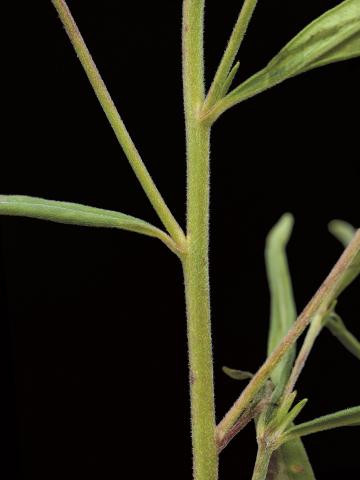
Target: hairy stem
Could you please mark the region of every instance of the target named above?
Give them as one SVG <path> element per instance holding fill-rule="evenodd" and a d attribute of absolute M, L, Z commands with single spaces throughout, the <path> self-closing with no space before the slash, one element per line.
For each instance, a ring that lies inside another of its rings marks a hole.
<path fill-rule="evenodd" d="M 268 447 L 267 447 L 265 442 L 261 441 L 258 444 L 258 448 L 255 466 L 253 471 L 252 480 L 265 480 L 267 475 L 270 459 L 272 454 L 272 450 Z"/>
<path fill-rule="evenodd" d="M 123 150 L 133 170 L 152 205 L 166 229 L 174 240 L 179 246 L 180 251 L 185 249 L 185 236 L 181 228 L 170 211 L 145 166 L 136 147 L 129 134 L 117 110 L 102 78 L 96 66 L 67 5 L 65 0 L 51 0 L 54 5 L 65 28 L 67 34 L 81 63 L 94 91 Z"/>
<path fill-rule="evenodd" d="M 211 333 L 208 255 L 209 230 L 209 143 L 210 129 L 201 125 L 198 114 L 204 100 L 203 22 L 204 10 L 204 0 L 183 0 L 183 78 L 187 157 L 187 236 L 188 248 L 183 260 L 187 314 L 188 347 L 189 351 L 192 442 L 193 448 L 193 472 L 195 480 L 217 480 L 218 458 L 215 434 L 216 427 L 215 418 Z"/>
<path fill-rule="evenodd" d="M 223 92 L 223 86 L 226 82 L 228 76 L 233 65 L 234 61 L 242 42 L 253 13 L 257 4 L 257 0 L 244 0 L 240 13 L 231 35 L 226 49 L 219 65 L 212 83 L 204 105 L 204 111 L 212 107 L 220 97 L 221 92 Z"/>
<path fill-rule="evenodd" d="M 283 399 L 286 399 L 288 395 L 292 392 L 295 385 L 298 379 L 307 359 L 308 358 L 313 347 L 316 339 L 321 331 L 324 325 L 324 317 L 327 313 L 325 311 L 323 315 L 320 314 L 315 316 L 306 334 L 304 341 L 298 354 L 289 378 L 283 393 Z"/>
<path fill-rule="evenodd" d="M 268 382 L 268 384 L 264 387 L 262 396 L 258 402 L 254 401 L 242 414 L 233 427 L 228 430 L 224 436 L 221 436 L 222 432 L 217 432 L 217 442 L 219 454 L 237 434 L 253 419 L 266 412 L 266 409 L 269 407 L 274 387 L 272 382 Z"/>
<path fill-rule="evenodd" d="M 358 230 L 352 241 L 341 256 L 317 292 L 298 318 L 288 333 L 279 344 L 254 376 L 240 396 L 219 424 L 217 428 L 217 434 L 223 437 L 234 424 L 264 384 L 272 371 L 279 363 L 308 325 L 318 315 L 322 315 L 327 312 L 331 304 L 344 287 L 343 283 L 345 278 L 350 282 L 349 274 L 349 270 L 353 266 L 354 260 L 359 258 L 360 246 L 360 230 Z M 353 268 L 355 276 L 357 270 Z"/>

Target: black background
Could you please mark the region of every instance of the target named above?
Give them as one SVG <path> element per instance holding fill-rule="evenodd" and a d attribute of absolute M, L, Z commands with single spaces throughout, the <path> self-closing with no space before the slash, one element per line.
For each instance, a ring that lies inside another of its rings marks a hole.
<path fill-rule="evenodd" d="M 191 479 L 185 320 L 181 270 L 176 258 L 160 242 L 130 233 L 58 225 L 28 219 L 2 218 L 1 225 L 2 339 L 6 370 L 4 418 L 9 421 L 6 439 L 9 450 L 1 464 L 12 472 L 2 478 L 49 479 L 146 477 Z M 211 274 L 217 415 L 219 420 L 238 395 L 242 386 L 221 374 L 222 364 L 253 371 L 264 361 L 269 302 L 263 258 L 264 239 L 270 227 L 285 210 L 295 213 L 296 225 L 288 251 L 299 311 L 303 308 L 340 254 L 341 246 L 327 233 L 327 223 L 335 216 L 359 225 L 358 107 L 359 60 L 355 59 L 305 74 L 230 110 L 215 124 L 212 143 Z M 78 202 L 125 212 L 159 224 L 133 174 L 91 90 L 49 0 L 41 2 L 8 2 L 3 11 L 3 22 L 10 30 L 2 33 L 3 101 L 1 192 L 32 195 Z M 176 217 L 185 225 L 185 170 L 183 114 L 181 96 L 181 0 L 131 1 L 68 1 L 71 9 L 115 101 L 151 173 Z M 360 403 L 357 362 L 325 331 L 317 343 L 299 382 L 299 396 L 311 399 L 301 415 L 302 420 Z M 301 27 L 339 1 L 332 0 L 293 2 L 276 0 L 260 2 L 242 49 L 240 81 L 263 66 Z M 307 437 L 305 442 L 318 479 L 358 477 L 358 429 L 344 429 Z M 240 1 L 217 2 L 208 0 L 206 16 L 206 64 L 209 83 L 238 12 Z M 253 428 L 249 426 L 221 455 L 221 479 L 249 478 L 256 449 Z M 359 281 L 344 294 L 337 309 L 353 332 L 359 336 Z"/>

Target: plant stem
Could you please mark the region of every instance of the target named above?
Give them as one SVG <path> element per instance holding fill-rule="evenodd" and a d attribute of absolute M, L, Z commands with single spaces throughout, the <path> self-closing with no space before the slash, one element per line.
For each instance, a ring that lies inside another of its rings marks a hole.
<path fill-rule="evenodd" d="M 127 130 L 122 119 L 117 110 L 102 78 L 96 66 L 67 5 L 64 0 L 51 0 L 57 11 L 69 38 L 82 65 L 95 93 L 122 148 L 133 170 L 148 198 L 163 224 L 171 236 L 178 245 L 180 250 L 185 250 L 186 239 L 182 230 L 170 211 L 145 166 L 138 151 Z"/>
<path fill-rule="evenodd" d="M 274 390 L 272 382 L 268 382 L 263 391 L 262 396 L 258 402 L 254 401 L 254 405 L 251 404 L 242 414 L 232 428 L 227 431 L 225 436 L 221 436 L 219 431 L 217 438 L 218 452 L 220 453 L 237 434 L 253 419 L 259 416 L 261 417 L 263 413 L 265 413 L 271 402 L 272 395 Z"/>
<path fill-rule="evenodd" d="M 340 342 L 343 346 L 357 358 L 360 360 L 360 343 L 358 339 L 348 330 L 340 318 L 335 314 L 334 316 L 329 318 L 326 323 L 326 326 L 330 331 Z"/>
<path fill-rule="evenodd" d="M 322 313 L 324 314 L 319 314 L 314 317 L 306 334 L 304 341 L 298 354 L 289 378 L 283 393 L 283 399 L 285 400 L 292 391 L 298 379 L 308 357 L 314 345 L 316 339 L 324 326 L 324 316 L 326 316 L 327 312 Z"/>
<path fill-rule="evenodd" d="M 183 260 L 183 264 L 187 310 L 187 323 L 190 377 L 191 419 L 193 454 L 193 474 L 195 480 L 217 480 L 218 458 L 215 433 L 216 428 L 215 415 L 211 334 L 208 254 L 209 232 L 209 147 L 210 129 L 201 125 L 198 114 L 204 100 L 203 22 L 204 10 L 204 0 L 183 0 L 183 77 L 187 154 L 187 234 L 188 248 Z"/>
<path fill-rule="evenodd" d="M 296 383 L 308 357 L 319 334 L 325 325 L 329 327 L 334 335 L 336 335 L 346 348 L 358 358 L 360 358 L 360 345 L 357 339 L 349 332 L 345 328 L 341 328 L 341 320 L 336 323 L 331 316 L 329 320 L 324 320 L 324 317 L 328 316 L 328 311 L 322 315 L 316 315 L 310 326 L 294 365 L 290 376 L 284 391 L 283 398 L 285 399 L 292 391 Z"/>
<path fill-rule="evenodd" d="M 204 111 L 209 109 L 219 100 L 220 94 L 223 90 L 223 86 L 226 81 L 242 42 L 258 0 L 244 0 L 244 2 L 237 20 L 231 35 L 226 49 L 221 60 L 210 88 L 204 106 Z"/>
<path fill-rule="evenodd" d="M 227 413 L 217 427 L 217 436 L 224 436 L 229 429 L 233 426 L 242 413 L 247 407 L 257 393 L 265 383 L 270 374 L 279 363 L 305 329 L 316 315 L 322 315 L 327 312 L 331 304 L 337 297 L 344 287 L 344 280 L 346 280 L 345 286 L 356 274 L 358 270 L 354 268 L 354 260 L 359 259 L 360 249 L 360 230 L 358 230 L 352 241 L 343 253 L 319 289 L 298 318 L 288 333 L 273 351 L 251 380 L 241 395 Z M 349 270 L 354 271 L 354 273 L 349 272 Z"/>
<path fill-rule="evenodd" d="M 265 441 L 260 441 L 258 444 L 258 448 L 256 460 L 253 473 L 252 480 L 265 480 L 267 475 L 270 460 L 273 450 L 267 447 Z"/>

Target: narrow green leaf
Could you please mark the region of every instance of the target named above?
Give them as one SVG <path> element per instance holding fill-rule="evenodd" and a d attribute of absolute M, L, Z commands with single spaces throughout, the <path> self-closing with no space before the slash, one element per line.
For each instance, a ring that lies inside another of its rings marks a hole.
<path fill-rule="evenodd" d="M 208 114 L 216 118 L 223 112 L 232 106 L 280 83 L 287 79 L 307 71 L 327 64 L 360 56 L 360 0 L 345 0 L 313 21 L 295 36 L 269 63 L 265 68 L 255 74 L 229 93 L 224 99 L 219 102 L 214 112 Z"/>
<path fill-rule="evenodd" d="M 346 409 L 327 415 L 315 419 L 295 426 L 289 429 L 285 434 L 285 441 L 295 438 L 335 428 L 349 426 L 360 426 L 360 406 L 356 406 L 351 408 Z"/>
<path fill-rule="evenodd" d="M 13 195 L 0 195 L 0 215 L 19 216 L 33 218 L 66 224 L 72 224 L 84 226 L 112 228 L 127 230 L 158 238 L 173 249 L 173 241 L 163 231 L 144 221 L 134 217 L 121 213 L 83 205 L 74 203 L 42 199 L 34 197 Z"/>
<path fill-rule="evenodd" d="M 296 309 L 289 270 L 286 254 L 286 247 L 292 231 L 294 220 L 291 214 L 285 214 L 281 218 L 269 233 L 266 243 L 265 256 L 269 286 L 271 295 L 271 305 L 270 326 L 268 340 L 268 356 L 272 352 L 287 333 L 296 319 Z M 289 376 L 294 361 L 296 350 L 295 344 L 280 363 L 273 371 L 271 375 L 272 380 L 280 394 Z"/>
<path fill-rule="evenodd" d="M 339 341 L 347 350 L 360 360 L 360 343 L 358 339 L 347 329 L 344 323 L 341 319 L 337 314 L 332 314 L 326 321 L 326 326 L 330 331 Z"/>
<path fill-rule="evenodd" d="M 334 220 L 329 223 L 329 230 L 343 245 L 345 248 L 350 242 L 356 233 L 356 229 L 350 224 L 344 221 L 340 220 Z"/>
<path fill-rule="evenodd" d="M 284 215 L 269 234 L 266 247 L 266 259 L 269 283 L 271 292 L 271 317 L 268 344 L 268 355 L 272 351 L 291 326 L 296 319 L 296 310 L 286 253 L 286 247 L 292 231 L 294 221 L 291 215 Z M 316 480 L 305 449 L 300 438 L 297 438 L 280 446 L 272 455 L 266 480 Z M 275 395 L 279 396 L 290 374 L 296 351 L 295 345 L 288 355 L 273 373 L 272 378 L 274 382 L 278 381 L 279 387 Z M 284 421 L 297 393 L 293 391 L 283 409 L 275 413 L 277 421 Z"/>
<path fill-rule="evenodd" d="M 296 395 L 296 391 L 294 391 L 286 397 L 280 406 L 276 408 L 272 417 L 268 424 L 268 429 L 273 430 L 279 433 L 285 431 L 288 427 L 296 418 L 304 407 L 308 400 L 306 398 L 300 401 L 292 408 L 291 407 L 295 399 Z"/>
<path fill-rule="evenodd" d="M 251 372 L 234 369 L 224 366 L 223 365 L 222 369 L 225 374 L 231 378 L 237 380 L 241 380 L 250 379 L 254 376 Z"/>
<path fill-rule="evenodd" d="M 286 416 L 281 427 L 281 429 L 285 430 L 296 418 L 300 413 L 308 401 L 309 400 L 305 398 L 297 403 L 289 412 Z"/>
<path fill-rule="evenodd" d="M 271 458 L 268 473 L 266 480 L 315 480 L 315 476 L 305 449 L 300 438 L 296 438 L 287 442 L 279 447 L 273 454 Z"/>
<path fill-rule="evenodd" d="M 297 393 L 296 391 L 292 391 L 290 394 L 285 397 L 281 403 L 276 409 L 276 413 L 271 423 L 276 428 L 282 423 L 283 423 L 291 408 L 295 400 Z"/>
<path fill-rule="evenodd" d="M 226 95 L 231 85 L 238 70 L 240 66 L 240 62 L 238 61 L 237 61 L 229 73 L 224 83 L 222 90 L 220 94 L 220 98 Z"/>

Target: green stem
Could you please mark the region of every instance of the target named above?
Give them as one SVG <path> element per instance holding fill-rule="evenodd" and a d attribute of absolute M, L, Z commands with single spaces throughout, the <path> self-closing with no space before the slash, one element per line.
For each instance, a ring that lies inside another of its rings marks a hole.
<path fill-rule="evenodd" d="M 226 435 L 226 432 L 231 428 L 265 383 L 274 369 L 279 363 L 316 315 L 322 315 L 328 312 L 330 306 L 348 283 L 356 275 L 357 271 L 354 267 L 354 261 L 359 258 L 360 246 L 360 230 L 358 230 L 352 241 L 343 253 L 319 289 L 298 318 L 288 333 L 273 351 L 251 380 L 240 396 L 224 417 L 217 427 L 217 435 L 221 437 Z"/>
<path fill-rule="evenodd" d="M 121 145 L 128 160 L 143 189 L 166 229 L 174 240 L 179 246 L 180 250 L 186 250 L 186 241 L 184 233 L 167 206 L 144 164 L 137 149 L 132 140 L 117 110 L 102 78 L 95 64 L 66 3 L 64 0 L 51 0 L 57 11 L 71 42 L 88 78 L 97 97 L 120 144 Z"/>
<path fill-rule="evenodd" d="M 228 43 L 227 47 L 224 53 L 215 75 L 205 102 L 203 111 L 206 111 L 212 107 L 221 97 L 221 92 L 223 92 L 223 86 L 225 83 L 232 67 L 236 56 L 240 47 L 249 24 L 257 3 L 257 0 L 244 0 L 244 2 Z"/>
<path fill-rule="evenodd" d="M 338 315 L 335 314 L 326 321 L 326 326 L 330 331 L 339 341 L 343 346 L 357 358 L 360 360 L 360 343 L 358 339 L 348 330 Z"/>
<path fill-rule="evenodd" d="M 266 446 L 265 442 L 261 441 L 258 444 L 258 448 L 256 460 L 252 477 L 252 480 L 265 480 L 267 475 L 270 459 L 273 452 L 271 449 Z"/>
<path fill-rule="evenodd" d="M 300 350 L 298 354 L 289 378 L 283 393 L 283 399 L 286 399 L 293 389 L 298 379 L 308 357 L 314 345 L 316 339 L 324 326 L 324 318 L 327 314 L 327 312 L 322 313 L 324 314 L 319 314 L 314 317 L 306 334 L 304 341 Z"/>
<path fill-rule="evenodd" d="M 210 129 L 201 125 L 199 121 L 199 112 L 204 100 L 203 24 L 204 8 L 204 0 L 183 0 L 183 77 L 187 154 L 187 233 L 188 249 L 183 261 L 187 310 L 187 325 L 190 375 L 191 418 L 193 453 L 193 471 L 195 480 L 217 480 L 218 458 L 215 433 L 216 428 L 215 415 L 210 313 L 209 270 L 208 264 L 209 222 L 209 149 Z"/>

